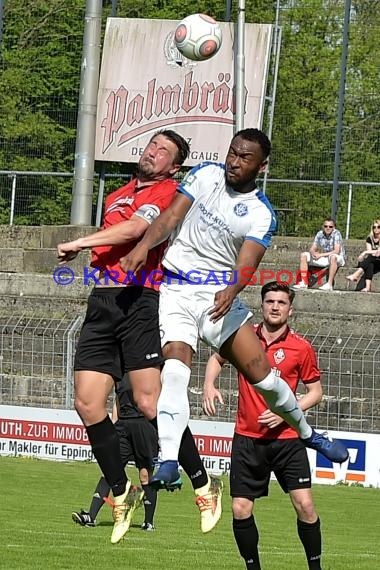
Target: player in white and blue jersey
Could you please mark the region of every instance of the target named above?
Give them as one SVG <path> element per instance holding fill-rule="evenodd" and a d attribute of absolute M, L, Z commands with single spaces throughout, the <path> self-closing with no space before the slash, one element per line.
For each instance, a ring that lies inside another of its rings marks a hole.
<path fill-rule="evenodd" d="M 250 281 L 270 243 L 276 224 L 273 210 L 269 202 L 256 185 L 256 176 L 266 168 L 271 145 L 265 134 L 257 129 L 245 129 L 237 133 L 232 139 L 225 164 L 204 163 L 192 169 L 179 187 L 174 202 L 151 225 L 138 245 L 121 262 L 125 271 L 137 271 L 143 267 L 149 250 L 163 241 L 172 233 L 171 241 L 163 260 L 165 278 L 160 289 L 160 327 L 165 364 L 161 374 L 162 388 L 157 407 L 159 438 L 162 464 L 150 483 L 158 487 L 178 479 L 178 450 L 182 434 L 189 420 L 189 405 L 187 391 L 190 378 L 192 358 L 200 338 L 236 367 L 265 399 L 270 409 L 296 430 L 305 445 L 321 452 L 332 461 L 342 463 L 348 458 L 348 452 L 344 445 L 317 433 L 309 426 L 292 392 L 284 381 L 273 374 L 260 342 L 247 322 L 252 314 L 237 296 Z"/>

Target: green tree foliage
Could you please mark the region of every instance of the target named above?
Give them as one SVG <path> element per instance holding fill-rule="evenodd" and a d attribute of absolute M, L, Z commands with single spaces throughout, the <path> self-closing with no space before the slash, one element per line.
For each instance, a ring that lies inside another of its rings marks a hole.
<path fill-rule="evenodd" d="M 273 131 L 273 158 L 271 164 L 270 177 L 303 180 L 333 180 L 333 175 L 343 32 L 344 0 L 295 0 L 281 3 L 280 23 L 282 28 L 282 40 L 279 75 Z M 380 180 L 379 98 L 379 70 L 380 2 L 371 0 L 353 0 L 350 21 L 343 139 L 342 144 L 340 180 L 376 182 Z M 330 213 L 332 185 L 315 186 L 287 184 L 279 193 L 280 185 L 269 185 L 268 192 L 273 201 L 291 212 L 287 232 L 296 235 L 311 235 L 319 225 L 321 217 Z M 380 188 L 367 189 L 355 187 L 353 194 L 355 209 L 352 214 L 351 237 L 362 237 L 366 231 L 380 197 Z M 345 224 L 348 204 L 349 186 L 340 187 L 338 224 Z"/>
<path fill-rule="evenodd" d="M 80 58 L 83 34 L 84 4 L 78 0 L 67 0 L 63 2 L 57 0 L 28 2 L 24 0 L 16 0 L 11 2 L 5 2 L 3 43 L 1 54 L 2 76 L 0 98 L 0 160 L 3 170 L 49 171 L 61 171 L 72 170 L 75 139 L 76 112 L 80 72 Z M 64 204 L 55 199 L 55 187 L 40 179 L 32 187 L 29 179 L 22 177 L 17 179 L 17 194 L 26 197 L 22 202 L 22 210 L 28 214 L 22 217 L 16 209 L 15 223 L 46 223 L 46 211 L 51 222 L 67 223 L 67 216 L 70 194 L 65 189 L 67 182 L 61 182 L 59 193 L 65 196 Z M 8 189 L 1 186 L 0 195 L 3 199 L 9 195 Z"/>

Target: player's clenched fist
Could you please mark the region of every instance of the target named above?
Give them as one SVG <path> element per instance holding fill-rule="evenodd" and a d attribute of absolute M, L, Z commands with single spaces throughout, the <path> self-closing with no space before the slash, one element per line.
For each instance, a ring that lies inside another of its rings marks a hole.
<path fill-rule="evenodd" d="M 120 263 L 121 267 L 125 273 L 131 272 L 135 273 L 142 269 L 146 263 L 147 258 L 149 249 L 139 244 L 125 256 L 120 259 Z"/>

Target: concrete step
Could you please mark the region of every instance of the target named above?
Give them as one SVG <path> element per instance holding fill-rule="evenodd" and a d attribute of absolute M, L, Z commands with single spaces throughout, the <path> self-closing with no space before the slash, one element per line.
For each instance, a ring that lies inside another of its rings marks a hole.
<path fill-rule="evenodd" d="M 3 248 L 56 248 L 58 243 L 70 241 L 97 231 L 97 228 L 90 226 L 73 226 L 69 225 L 55 226 L 16 226 L 0 225 L 0 242 Z"/>
<path fill-rule="evenodd" d="M 64 271 L 80 280 L 90 284 L 94 281 L 91 277 L 92 268 L 90 268 L 90 253 L 86 251 L 80 252 L 77 258 L 65 265 L 66 270 L 57 264 L 56 250 L 51 248 L 40 249 L 0 248 L 0 258 L 1 276 L 6 274 L 13 275 L 10 279 L 23 282 L 22 274 L 43 274 L 51 276 L 52 281 L 54 276 Z M 283 251 L 269 249 L 255 274 L 257 279 L 256 283 L 264 283 L 272 279 L 288 281 L 293 285 L 299 273 L 299 256 L 287 250 Z M 339 269 L 336 280 L 336 289 L 343 290 L 350 288 L 354 290 L 354 285 L 350 285 L 344 277 L 353 272 L 356 267 L 356 257 L 353 263 L 348 263 L 343 267 Z M 380 279 L 375 275 L 373 282 L 373 288 L 374 292 L 380 292 Z"/>
<path fill-rule="evenodd" d="M 282 281 L 292 285 L 299 280 L 300 275 L 299 264 L 293 261 L 289 262 L 282 261 L 278 263 L 274 263 L 270 255 L 266 255 L 260 264 L 259 269 L 255 272 L 256 284 L 264 284 L 272 280 Z M 356 285 L 351 283 L 346 280 L 346 276 L 350 274 L 355 270 L 356 266 L 351 266 L 347 265 L 339 269 L 335 279 L 335 289 L 343 291 L 355 291 Z M 380 272 L 374 276 L 372 283 L 372 291 L 380 293 Z M 325 283 L 326 278 L 322 268 L 319 277 L 321 284 Z M 320 282 L 316 282 L 312 288 L 318 288 Z M 318 274 L 315 274 L 315 279 L 318 279 Z"/>
<path fill-rule="evenodd" d="M 304 251 L 308 251 L 313 242 L 314 236 L 306 237 L 298 237 L 278 236 L 274 235 L 272 241 L 270 249 L 279 250 L 297 251 L 300 252 Z M 353 239 L 344 240 L 345 249 L 349 252 L 354 251 L 358 248 L 362 250 L 365 249 L 365 236 L 363 240 Z"/>
<path fill-rule="evenodd" d="M 344 332 L 350 331 L 368 337 L 378 330 L 378 316 L 380 312 L 380 293 L 365 294 L 347 290 L 328 292 L 323 292 L 316 289 L 309 289 L 305 291 L 297 291 L 294 304 L 294 312 L 292 318 L 292 326 L 301 333 L 315 330 L 331 332 L 338 337 Z M 91 287 L 83 285 L 83 281 L 77 277 L 71 284 L 64 286 L 57 285 L 50 276 L 34 274 L 17 275 L 0 273 L 0 309 L 3 319 L 18 316 L 49 319 L 58 318 L 71 320 L 84 316 Z M 254 314 L 253 321 L 260 320 L 261 286 L 249 286 L 239 295 L 251 308 Z"/>
<path fill-rule="evenodd" d="M 47 225 L 37 226 L 18 226 L 0 225 L 0 242 L 3 247 L 50 248 L 55 248 L 58 243 L 72 240 L 87 234 L 96 232 L 98 228 L 91 226 L 74 226 L 70 225 L 54 226 Z M 297 237 L 291 236 L 274 236 L 272 242 L 272 247 L 299 251 L 307 250 L 310 246 L 314 236 L 308 236 Z M 346 247 L 363 247 L 366 236 L 363 236 L 363 240 L 345 240 Z"/>
<path fill-rule="evenodd" d="M 51 298 L 55 299 L 55 303 L 63 303 L 69 298 L 79 300 L 81 299 L 86 300 L 91 289 L 90 285 L 84 285 L 82 278 L 74 277 L 72 281 L 66 285 L 60 285 L 55 282 L 52 275 L 45 275 L 33 273 L 16 274 L 12 273 L 0 273 L 0 297 L 3 296 L 14 298 L 21 297 L 34 297 L 36 304 L 44 304 L 47 299 Z M 64 304 L 58 308 L 65 309 Z M 35 300 L 39 297 L 39 301 Z"/>
<path fill-rule="evenodd" d="M 33 273 L 48 274 L 52 275 L 54 271 L 58 266 L 57 252 L 55 248 L 3 248 L 0 248 L 0 263 L 1 271 L 18 274 L 23 273 Z M 84 268 L 90 265 L 90 251 L 81 251 L 75 259 L 69 262 L 66 266 L 79 275 L 83 275 Z"/>
<path fill-rule="evenodd" d="M 85 303 L 92 287 L 85 285 L 80 277 L 75 277 L 72 282 L 64 286 L 56 283 L 50 275 L 0 273 L 0 297 L 13 298 L 21 297 L 28 298 L 33 298 L 36 306 L 40 304 L 44 305 L 49 298 L 54 299 L 57 306 L 61 303 L 61 309 L 65 309 L 64 303 L 70 299 Z M 303 311 L 334 314 L 346 314 L 348 306 L 351 314 L 366 315 L 379 314 L 380 295 L 376 293 L 366 295 L 344 289 L 327 293 L 312 289 L 304 291 L 298 291 L 296 296 L 295 307 Z M 253 306 L 260 306 L 260 286 L 248 286 L 240 295 L 249 304 Z"/>

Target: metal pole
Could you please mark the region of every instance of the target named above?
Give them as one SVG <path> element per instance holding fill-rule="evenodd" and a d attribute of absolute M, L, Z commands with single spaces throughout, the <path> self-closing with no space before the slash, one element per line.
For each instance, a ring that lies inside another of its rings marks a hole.
<path fill-rule="evenodd" d="M 237 46 L 236 69 L 236 104 L 235 127 L 235 132 L 236 132 L 244 128 L 244 119 L 245 83 L 245 8 L 245 0 L 239 0 L 237 26 Z"/>
<path fill-rule="evenodd" d="M 347 214 L 346 223 L 346 230 L 345 239 L 349 239 L 350 227 L 351 212 L 352 204 L 353 187 L 352 183 L 349 183 L 348 194 Z"/>
<path fill-rule="evenodd" d="M 345 7 L 343 33 L 342 45 L 341 66 L 338 107 L 338 117 L 336 135 L 334 165 L 333 185 L 331 211 L 332 218 L 336 220 L 338 212 L 339 198 L 340 157 L 341 153 L 341 145 L 345 97 L 346 75 L 346 69 L 349 38 L 349 31 L 351 4 L 351 0 L 345 0 Z"/>
<path fill-rule="evenodd" d="M 118 0 L 112 0 L 112 6 L 111 13 L 111 17 L 116 17 L 117 15 Z"/>
<path fill-rule="evenodd" d="M 101 225 L 102 217 L 103 202 L 105 183 L 106 167 L 106 163 L 104 160 L 101 164 L 97 202 L 96 213 L 96 220 L 95 224 L 98 229 Z M 112 0 L 111 18 L 117 17 L 118 0 Z"/>
<path fill-rule="evenodd" d="M 268 119 L 268 126 L 267 137 L 271 140 L 272 136 L 274 117 L 274 112 L 278 77 L 280 53 L 282 37 L 282 29 L 279 25 L 280 15 L 280 0 L 277 0 L 276 5 L 275 21 L 274 25 L 273 54 L 274 64 L 273 79 L 272 94 L 268 98 L 269 102 Z M 269 156 L 267 168 L 264 173 L 262 193 L 266 194 L 268 177 L 269 175 L 269 166 L 270 158 Z"/>
<path fill-rule="evenodd" d="M 231 21 L 232 13 L 232 0 L 226 0 L 225 9 L 225 20 L 226 22 L 230 22 Z"/>
<path fill-rule="evenodd" d="M 75 155 L 73 193 L 71 212 L 71 225 L 91 225 L 92 217 L 92 200 L 94 167 L 95 145 L 96 113 L 99 71 L 101 33 L 102 0 L 86 0 L 86 9 L 84 30 L 79 102 Z"/>
<path fill-rule="evenodd" d="M 11 202 L 10 209 L 10 220 L 9 225 L 11 226 L 13 225 L 14 217 L 15 202 L 16 190 L 16 178 L 17 180 L 16 174 L 12 174 L 11 176 L 12 180 Z"/>
<path fill-rule="evenodd" d="M 96 227 L 101 227 L 102 215 L 103 203 L 104 193 L 105 181 L 106 167 L 106 163 L 102 161 L 99 181 L 99 185 L 97 202 L 96 215 Z"/>
<path fill-rule="evenodd" d="M 269 119 L 267 136 L 271 141 L 272 136 L 274 117 L 274 112 L 276 96 L 278 78 L 279 66 L 280 52 L 282 37 L 282 29 L 276 25 L 274 30 L 275 38 L 274 53 L 275 61 L 275 65 L 273 79 L 273 88 L 272 95 L 270 98 L 270 107 L 268 113 Z M 268 165 L 264 173 L 263 185 L 263 189 L 264 195 L 266 192 L 267 183 L 268 179 L 269 171 L 270 156 L 268 159 Z"/>
<path fill-rule="evenodd" d="M 4 21 L 4 0 L 0 0 L 0 49 L 2 46 L 3 35 Z"/>

